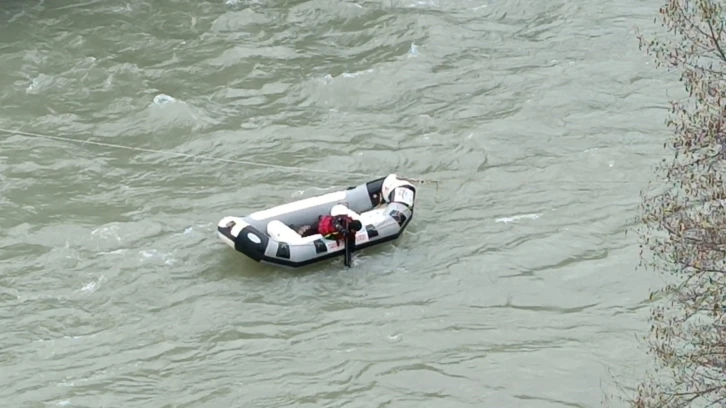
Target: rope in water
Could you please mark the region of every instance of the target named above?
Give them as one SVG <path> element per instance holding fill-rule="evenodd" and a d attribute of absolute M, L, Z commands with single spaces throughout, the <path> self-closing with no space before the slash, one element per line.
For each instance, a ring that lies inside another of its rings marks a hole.
<path fill-rule="evenodd" d="M 46 139 L 85 144 L 89 144 L 104 147 L 126 150 L 161 154 L 194 159 L 201 159 L 213 161 L 256 166 L 292 171 L 300 171 L 326 173 L 332 173 L 329 170 L 315 169 L 258 162 L 246 160 L 232 159 L 203 155 L 190 154 L 165 150 L 160 150 L 136 147 L 110 143 L 87 140 L 82 140 L 59 136 L 55 136 L 12 129 L 6 129 L 0 128 L 0 133 L 4 134 Z M 340 171 L 336 170 L 335 174 L 366 177 L 375 177 L 368 174 L 357 172 Z M 421 183 L 435 183 L 438 189 L 438 182 L 429 180 L 414 179 L 406 178 L 407 181 Z"/>

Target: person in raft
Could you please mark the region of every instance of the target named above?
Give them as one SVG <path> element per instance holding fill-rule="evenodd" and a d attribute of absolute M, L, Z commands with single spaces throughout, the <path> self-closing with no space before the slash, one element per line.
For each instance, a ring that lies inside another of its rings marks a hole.
<path fill-rule="evenodd" d="M 329 215 L 320 215 L 317 224 L 307 225 L 301 226 L 297 231 L 302 237 L 306 237 L 317 234 L 323 235 L 326 239 L 335 240 L 342 240 L 346 232 L 346 225 L 347 227 L 347 231 L 354 234 L 362 229 L 362 223 L 347 215 L 337 215 L 333 216 Z"/>

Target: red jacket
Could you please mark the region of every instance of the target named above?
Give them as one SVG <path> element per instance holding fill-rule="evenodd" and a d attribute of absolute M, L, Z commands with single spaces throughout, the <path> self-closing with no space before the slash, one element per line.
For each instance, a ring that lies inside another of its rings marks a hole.
<path fill-rule="evenodd" d="M 342 234 L 338 230 L 335 225 L 336 220 L 344 227 L 350 224 L 353 220 L 350 216 L 345 215 L 341 215 L 335 216 L 325 215 L 320 218 L 318 225 L 318 233 L 324 236 L 325 238 L 330 239 L 340 240 L 344 238 Z"/>

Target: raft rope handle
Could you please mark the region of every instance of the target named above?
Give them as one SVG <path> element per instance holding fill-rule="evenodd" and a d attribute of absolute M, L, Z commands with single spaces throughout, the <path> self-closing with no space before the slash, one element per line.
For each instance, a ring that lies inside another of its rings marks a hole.
<path fill-rule="evenodd" d="M 6 129 L 0 128 L 0 132 L 9 135 L 13 135 L 62 141 L 79 143 L 119 149 L 135 151 L 170 155 L 195 159 L 203 159 L 221 162 L 250 165 L 285 170 L 317 172 L 331 174 L 331 170 L 314 169 L 257 162 L 245 160 L 231 159 L 202 155 L 198 155 L 162 150 L 135 147 L 117 144 L 87 140 L 81 140 L 70 138 L 10 129 Z M 371 175 L 357 172 L 335 171 L 336 174 L 340 174 L 365 177 L 371 177 Z M 438 181 L 417 179 L 406 179 L 407 181 L 419 183 L 434 183 L 438 192 Z"/>
<path fill-rule="evenodd" d="M 398 179 L 409 182 L 414 184 L 416 183 L 420 184 L 431 183 L 435 184 L 435 188 L 437 192 L 439 190 L 439 186 L 438 181 L 432 180 L 428 180 L 411 178 L 407 178 L 399 176 L 397 176 Z"/>

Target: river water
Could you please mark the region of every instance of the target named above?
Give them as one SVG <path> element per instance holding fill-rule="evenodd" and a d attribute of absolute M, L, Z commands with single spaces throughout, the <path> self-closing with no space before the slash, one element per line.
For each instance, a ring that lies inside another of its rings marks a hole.
<path fill-rule="evenodd" d="M 631 388 L 651 363 L 639 338 L 647 332 L 648 291 L 661 283 L 655 275 L 639 270 L 636 234 L 624 234 L 635 218 L 639 195 L 661 155 L 668 93 L 677 87 L 676 79 L 658 70 L 637 46 L 633 26 L 651 27 L 660 2 L 451 0 L 243 1 L 5 1 L 0 8 L 0 127 L 74 139 L 221 158 L 226 162 L 8 134 L 0 135 L 0 316 L 0 402 L 8 407 L 596 407 L 617 382 Z M 439 182 L 420 185 L 416 216 L 403 238 L 396 243 L 356 253 L 354 269 L 344 269 L 340 259 L 295 273 L 257 265 L 218 241 L 214 226 L 224 215 L 241 215 L 298 198 L 362 182 L 391 173 Z M 239 163 L 234 160 L 299 167 L 299 171 Z"/>

